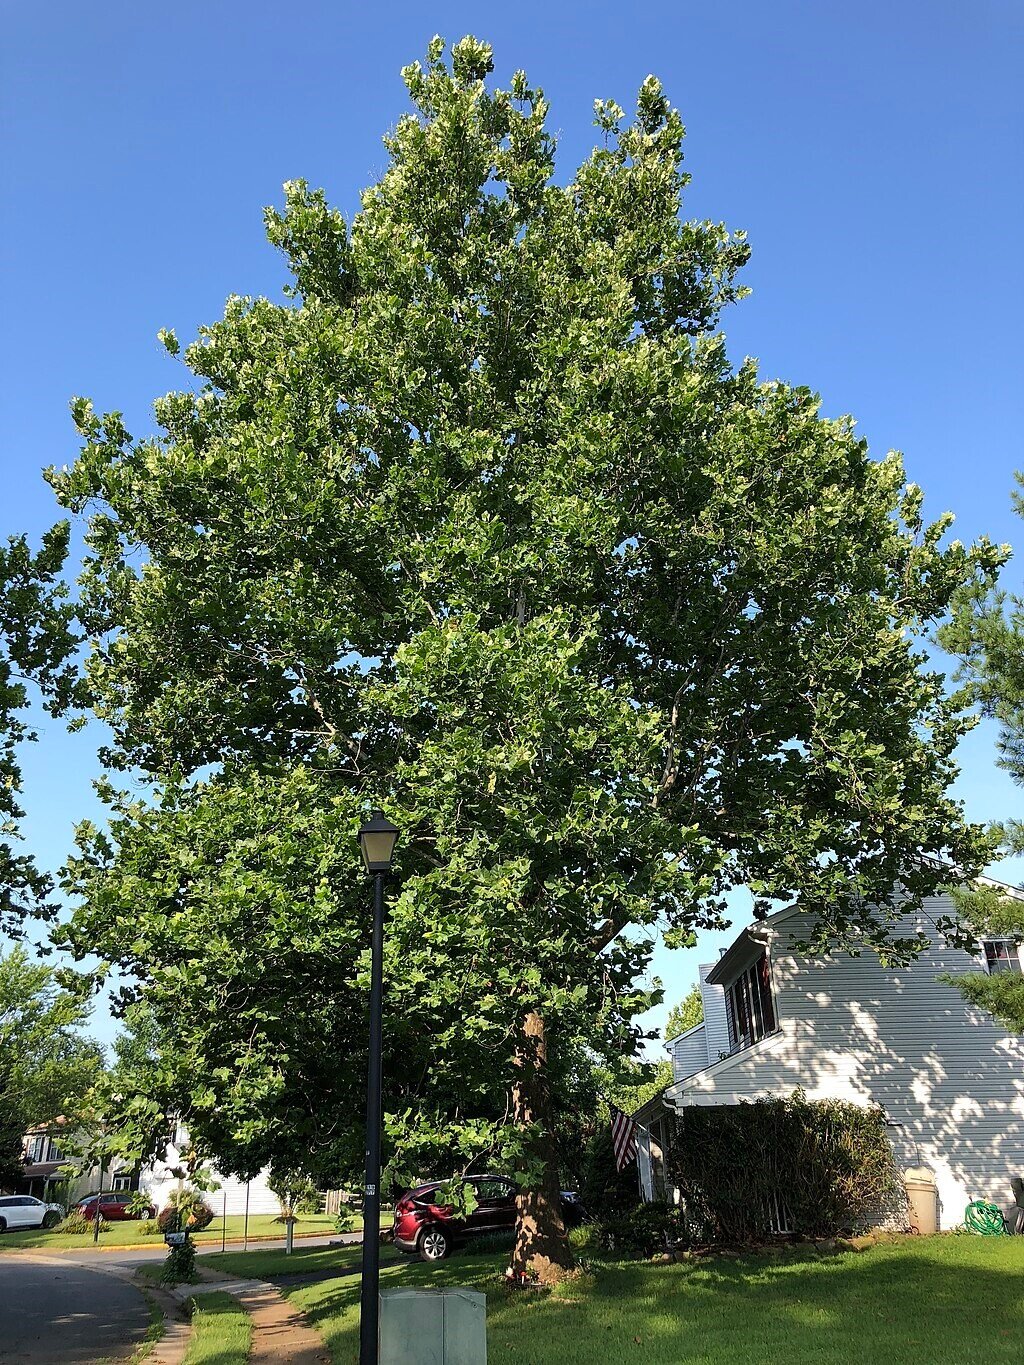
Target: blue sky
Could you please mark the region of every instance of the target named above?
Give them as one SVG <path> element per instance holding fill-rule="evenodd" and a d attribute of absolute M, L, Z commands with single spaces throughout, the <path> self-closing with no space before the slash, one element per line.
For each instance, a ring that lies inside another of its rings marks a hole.
<path fill-rule="evenodd" d="M 123 411 L 133 433 L 149 430 L 152 398 L 178 385 L 181 373 L 155 341 L 158 328 L 174 327 L 182 341 L 219 314 L 227 293 L 277 295 L 285 276 L 262 233 L 261 212 L 288 178 L 306 177 L 347 214 L 385 165 L 381 136 L 406 106 L 398 69 L 422 53 L 433 32 L 454 40 L 470 31 L 494 44 L 498 80 L 522 66 L 550 99 L 563 179 L 593 145 L 592 100 L 610 96 L 628 108 L 645 75 L 657 73 L 687 124 L 688 214 L 747 229 L 754 252 L 745 277 L 754 294 L 725 318 L 732 356 L 757 355 L 764 374 L 812 386 L 829 414 L 853 413 L 876 454 L 900 448 L 931 512 L 956 511 L 958 535 L 1024 540 L 1009 503 L 1013 469 L 1023 464 L 1024 395 L 1017 356 L 1022 287 L 1024 8 L 1015 0 L 871 0 L 855 5 L 735 0 L 728 6 L 654 0 L 642 5 L 527 0 L 513 5 L 291 3 L 67 4 L 7 6 L 0 103 L 6 143 L 0 188 L 3 317 L 0 323 L 0 533 L 44 530 L 57 513 L 38 471 L 76 455 L 67 401 L 78 393 Z M 45 866 L 56 867 L 69 846 L 72 822 L 93 810 L 96 732 L 70 737 L 46 721 L 43 743 L 26 756 L 29 840 Z M 959 790 L 975 819 L 1019 809 L 1019 796 L 994 766 L 990 729 L 965 744 Z M 673 997 L 682 992 L 720 941 L 706 938 L 693 952 L 659 953 L 657 963 Z"/>

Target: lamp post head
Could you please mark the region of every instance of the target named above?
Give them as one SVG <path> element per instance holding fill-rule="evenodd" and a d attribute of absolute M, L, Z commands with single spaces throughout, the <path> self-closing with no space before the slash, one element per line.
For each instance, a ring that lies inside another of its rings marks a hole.
<path fill-rule="evenodd" d="M 394 850 L 399 834 L 398 828 L 386 819 L 382 811 L 376 810 L 360 826 L 358 837 L 364 865 L 369 873 L 384 873 L 390 870 Z"/>

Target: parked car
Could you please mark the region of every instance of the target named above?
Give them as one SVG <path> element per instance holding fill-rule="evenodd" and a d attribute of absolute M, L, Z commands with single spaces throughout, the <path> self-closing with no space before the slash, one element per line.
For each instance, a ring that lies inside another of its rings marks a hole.
<path fill-rule="evenodd" d="M 157 1214 L 156 1206 L 148 1203 L 138 1207 L 134 1204 L 138 1196 L 136 1191 L 122 1190 L 118 1191 L 90 1195 L 80 1200 L 74 1207 L 85 1218 L 90 1221 L 95 1217 L 98 1200 L 101 1219 L 109 1221 L 136 1219 L 155 1218 Z"/>
<path fill-rule="evenodd" d="M 11 1196 L 0 1196 L 0 1233 L 10 1230 L 39 1227 L 49 1229 L 61 1222 L 65 1215 L 64 1207 L 56 1203 L 46 1203 L 32 1196 L 15 1195 Z"/>
<path fill-rule="evenodd" d="M 396 1202 L 393 1232 L 394 1246 L 405 1253 L 418 1253 L 421 1259 L 431 1262 L 443 1259 L 457 1246 L 474 1237 L 512 1230 L 515 1220 L 515 1183 L 506 1177 L 482 1175 L 466 1177 L 466 1183 L 474 1187 L 476 1206 L 472 1213 L 460 1217 L 450 1204 L 437 1203 L 444 1181 L 433 1181 L 411 1188 Z M 561 1191 L 561 1212 L 567 1226 L 574 1227 L 583 1221 L 583 1209 L 574 1191 Z"/>

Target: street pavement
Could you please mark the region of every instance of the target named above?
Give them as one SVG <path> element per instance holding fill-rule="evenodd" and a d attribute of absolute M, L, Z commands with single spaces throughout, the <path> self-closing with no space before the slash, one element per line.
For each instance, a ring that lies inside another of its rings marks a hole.
<path fill-rule="evenodd" d="M 0 1260 L 0 1361 L 5 1365 L 72 1365 L 126 1359 L 145 1338 L 151 1315 L 142 1294 L 128 1279 L 72 1262 L 66 1264 L 34 1259 L 27 1255 L 4 1255 Z"/>
<path fill-rule="evenodd" d="M 89 1245 L 64 1250 L 56 1238 L 53 1245 L 33 1251 L 13 1250 L 0 1255 L 0 1365 L 81 1365 L 126 1359 L 144 1338 L 149 1322 L 149 1311 L 140 1289 L 132 1282 L 131 1271 L 142 1263 L 164 1260 L 168 1251 L 161 1241 L 153 1245 L 106 1249 Z M 295 1247 L 325 1247 L 332 1242 L 361 1242 L 361 1233 L 296 1239 Z M 221 1243 L 196 1242 L 198 1255 L 215 1269 Z M 284 1238 L 249 1243 L 249 1250 L 277 1250 L 285 1247 Z M 243 1241 L 226 1243 L 229 1251 L 243 1251 Z"/>

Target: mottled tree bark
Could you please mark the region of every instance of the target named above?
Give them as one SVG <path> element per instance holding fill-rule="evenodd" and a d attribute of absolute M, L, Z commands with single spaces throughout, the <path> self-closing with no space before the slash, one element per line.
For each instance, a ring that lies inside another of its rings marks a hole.
<path fill-rule="evenodd" d="M 519 1074 L 513 1089 L 513 1110 L 516 1123 L 520 1129 L 536 1128 L 524 1158 L 523 1168 L 540 1166 L 543 1173 L 539 1181 L 533 1180 L 516 1195 L 515 1241 L 509 1272 L 514 1279 L 535 1278 L 545 1284 L 556 1281 L 573 1268 L 573 1259 L 562 1217 L 556 1154 L 550 1131 L 550 1097 L 547 1074 L 548 1048 L 543 1017 L 534 1010 L 523 1017 L 516 1059 Z"/>

